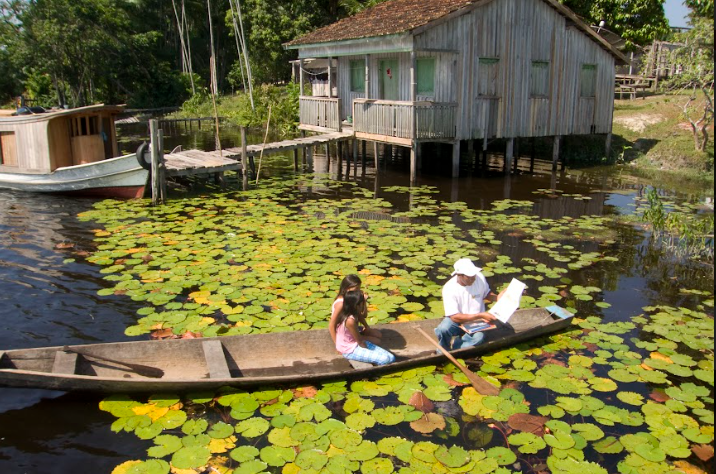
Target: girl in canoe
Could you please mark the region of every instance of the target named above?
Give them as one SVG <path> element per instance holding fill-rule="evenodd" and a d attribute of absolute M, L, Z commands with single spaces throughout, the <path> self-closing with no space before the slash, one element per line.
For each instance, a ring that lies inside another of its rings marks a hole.
<path fill-rule="evenodd" d="M 331 317 L 329 321 L 329 329 L 333 342 L 336 343 L 336 320 L 343 306 L 344 296 L 348 291 L 361 291 L 362 280 L 356 274 L 349 274 L 344 277 L 342 281 L 337 295 L 333 303 L 331 313 Z M 367 312 L 367 305 L 364 297 L 364 303 L 358 314 L 354 315 L 357 319 L 359 323 L 359 331 L 364 339 L 374 344 L 379 344 L 382 336 L 380 331 L 369 326 L 366 320 Z"/>
<path fill-rule="evenodd" d="M 344 293 L 342 307 L 335 320 L 335 345 L 337 350 L 347 359 L 379 365 L 389 364 L 395 361 L 395 356 L 391 353 L 366 339 L 359 331 L 359 322 L 356 316 L 362 312 L 365 305 L 365 298 L 361 290 L 351 290 Z"/>

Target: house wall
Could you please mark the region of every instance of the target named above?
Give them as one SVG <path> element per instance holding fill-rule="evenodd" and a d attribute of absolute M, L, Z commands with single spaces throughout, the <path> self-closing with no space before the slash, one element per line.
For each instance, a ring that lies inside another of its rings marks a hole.
<path fill-rule="evenodd" d="M 435 88 L 433 96 L 421 95 L 417 96 L 417 101 L 451 102 L 455 101 L 457 57 L 456 53 L 440 53 L 418 52 L 416 57 L 434 57 L 436 61 L 435 66 Z M 399 101 L 410 101 L 410 72 L 411 64 L 410 53 L 369 54 L 370 82 L 367 96 L 372 99 L 382 99 L 380 87 L 380 75 L 386 73 L 380 70 L 381 61 L 389 59 L 398 60 L 399 68 L 398 74 L 399 88 Z M 351 81 L 350 62 L 356 60 L 365 60 L 365 55 L 338 57 L 337 90 L 342 102 L 341 118 L 346 119 L 348 115 L 352 115 L 352 101 L 357 98 L 364 98 L 366 93 L 351 92 Z"/>
<path fill-rule="evenodd" d="M 575 134 L 606 133 L 612 131 L 614 58 L 544 2 L 517 0 L 499 0 L 477 7 L 469 13 L 431 28 L 415 37 L 415 48 L 458 49 L 458 69 L 462 73 L 458 76 L 454 100 L 458 101 L 458 139 L 476 139 L 486 137 L 518 137 Z M 548 61 L 548 74 L 547 97 L 530 97 L 532 61 Z M 580 79 L 582 64 L 596 64 L 596 94 L 594 98 L 580 98 Z M 492 96 L 479 95 L 486 85 L 479 82 L 488 80 L 479 58 L 498 58 L 498 66 L 493 78 L 495 82 Z"/>

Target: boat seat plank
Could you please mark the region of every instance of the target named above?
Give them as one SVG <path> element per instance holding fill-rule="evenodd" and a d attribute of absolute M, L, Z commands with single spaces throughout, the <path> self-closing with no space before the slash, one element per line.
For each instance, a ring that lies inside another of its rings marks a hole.
<path fill-rule="evenodd" d="M 226 359 L 221 341 L 215 339 L 213 340 L 207 340 L 202 342 L 203 349 L 207 366 L 209 370 L 210 378 L 231 378 L 230 371 Z"/>
<path fill-rule="evenodd" d="M 78 354 L 77 353 L 67 352 L 60 350 L 58 350 L 55 355 L 52 372 L 58 374 L 75 374 L 76 370 Z"/>
<path fill-rule="evenodd" d="M 358 370 L 359 369 L 372 368 L 373 364 L 363 362 L 359 361 L 353 360 L 348 359 L 348 361 L 354 369 Z"/>

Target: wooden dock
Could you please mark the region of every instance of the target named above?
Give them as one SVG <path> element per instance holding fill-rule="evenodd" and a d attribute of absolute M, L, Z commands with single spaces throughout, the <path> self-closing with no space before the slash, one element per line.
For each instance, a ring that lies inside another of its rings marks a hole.
<path fill-rule="evenodd" d="M 194 149 L 174 152 L 164 155 L 164 160 L 167 176 L 184 176 L 214 173 L 242 169 L 241 157 L 242 153 L 242 147 L 235 147 L 209 152 Z M 248 158 L 260 156 L 263 150 L 264 155 L 304 149 L 322 144 L 327 144 L 334 141 L 342 141 L 354 138 L 353 129 L 346 129 L 340 132 L 323 133 L 323 134 L 263 144 L 247 145 L 246 150 Z"/>

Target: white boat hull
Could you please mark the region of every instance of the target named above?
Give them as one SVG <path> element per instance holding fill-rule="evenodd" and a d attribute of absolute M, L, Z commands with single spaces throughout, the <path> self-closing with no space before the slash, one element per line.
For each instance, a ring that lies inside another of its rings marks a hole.
<path fill-rule="evenodd" d="M 31 192 L 62 193 L 72 193 L 112 197 L 139 198 L 143 196 L 149 173 L 138 162 L 134 153 L 120 157 L 113 158 L 86 164 L 60 168 L 51 173 L 45 174 L 33 174 L 0 172 L 0 187 Z"/>

